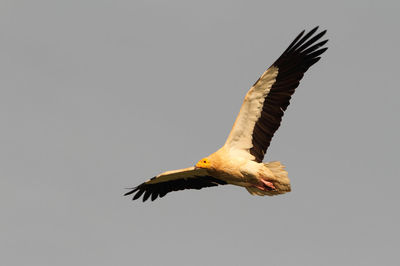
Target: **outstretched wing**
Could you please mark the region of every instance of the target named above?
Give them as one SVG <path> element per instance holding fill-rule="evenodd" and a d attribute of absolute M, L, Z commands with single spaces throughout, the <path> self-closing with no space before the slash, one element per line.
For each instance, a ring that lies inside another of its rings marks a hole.
<path fill-rule="evenodd" d="M 130 195 L 136 192 L 137 193 L 133 196 L 133 200 L 140 198 L 143 194 L 143 202 L 147 200 L 150 196 L 153 202 L 157 197 L 163 198 L 168 192 L 177 191 L 187 189 L 195 189 L 199 190 L 205 187 L 210 187 L 219 185 L 223 185 L 227 184 L 225 181 L 212 177 L 207 174 L 206 170 L 192 167 L 188 168 L 165 172 L 145 182 L 129 191 L 125 195 Z"/>
<path fill-rule="evenodd" d="M 289 104 L 290 99 L 298 85 L 304 74 L 313 64 L 320 60 L 320 55 L 325 52 L 328 48 L 321 48 L 326 44 L 328 40 L 318 41 L 326 32 L 326 30 L 314 35 L 318 28 L 318 26 L 304 35 L 305 31 L 301 32 L 271 67 L 267 69 L 251 88 L 246 95 L 238 116 L 225 144 L 225 147 L 236 150 L 246 151 L 252 159 L 258 162 L 262 162 L 267 149 L 275 132 L 279 128 L 282 117 Z"/>

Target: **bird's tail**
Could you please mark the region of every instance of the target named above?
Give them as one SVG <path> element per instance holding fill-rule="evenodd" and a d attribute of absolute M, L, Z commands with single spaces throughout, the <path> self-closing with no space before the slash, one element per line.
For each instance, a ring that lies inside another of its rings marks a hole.
<path fill-rule="evenodd" d="M 285 166 L 278 161 L 272 161 L 274 162 L 264 163 L 264 164 L 272 173 L 274 177 L 272 181 L 276 189 L 275 191 L 271 191 L 272 193 L 271 192 L 272 195 L 283 194 L 291 191 L 290 180 L 288 176 L 288 172 L 285 170 Z"/>

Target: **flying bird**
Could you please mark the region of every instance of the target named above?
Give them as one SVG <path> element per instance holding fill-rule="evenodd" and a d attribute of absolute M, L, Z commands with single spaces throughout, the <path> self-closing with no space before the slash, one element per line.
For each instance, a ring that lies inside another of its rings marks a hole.
<path fill-rule="evenodd" d="M 168 192 L 190 189 L 199 189 L 221 185 L 231 184 L 246 188 L 250 194 L 259 196 L 284 194 L 291 190 L 290 181 L 283 165 L 278 161 L 263 163 L 263 159 L 273 136 L 280 125 L 282 117 L 289 104 L 290 99 L 306 71 L 314 64 L 320 60 L 320 56 L 328 49 L 324 46 L 329 40 L 320 40 L 326 32 L 325 30 L 317 34 L 318 26 L 307 33 L 303 30 L 276 61 L 268 68 L 248 91 L 232 129 L 224 145 L 216 152 L 198 161 L 195 166 L 183 169 L 164 172 L 139 185 L 124 195 L 134 194 L 133 201 L 143 196 L 143 201 L 149 199 L 153 200 L 164 197 Z"/>

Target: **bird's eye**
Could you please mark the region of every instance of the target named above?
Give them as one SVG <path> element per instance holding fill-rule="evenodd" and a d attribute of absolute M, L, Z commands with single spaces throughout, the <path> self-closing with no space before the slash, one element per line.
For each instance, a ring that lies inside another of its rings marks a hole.
<path fill-rule="evenodd" d="M 206 160 L 202 161 L 205 163 L 206 163 Z"/>

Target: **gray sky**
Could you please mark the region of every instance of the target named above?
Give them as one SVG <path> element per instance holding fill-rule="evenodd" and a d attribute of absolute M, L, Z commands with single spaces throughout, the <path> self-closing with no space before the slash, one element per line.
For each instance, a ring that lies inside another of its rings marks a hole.
<path fill-rule="evenodd" d="M 398 64 L 400 60 L 399 1 L 333 1 L 326 3 L 319 1 L 204 1 L 39 1 L 2 1 L 0 5 L 0 211 L 0 265 L 297 265 L 399 265 L 400 232 L 398 151 L 400 147 Z M 328 30 L 329 48 L 320 61 L 308 71 L 296 93 L 264 161 L 281 160 L 287 167 L 293 190 L 290 194 L 274 197 L 253 197 L 243 188 L 229 186 L 168 194 L 164 199 L 143 204 L 122 196 L 126 187 L 135 186 L 162 171 L 190 166 L 223 145 L 248 89 L 302 29 L 310 29 L 317 24 Z"/>

